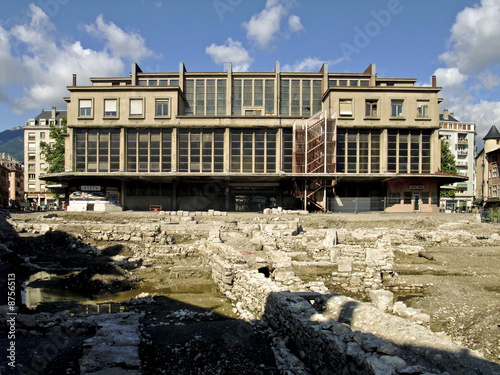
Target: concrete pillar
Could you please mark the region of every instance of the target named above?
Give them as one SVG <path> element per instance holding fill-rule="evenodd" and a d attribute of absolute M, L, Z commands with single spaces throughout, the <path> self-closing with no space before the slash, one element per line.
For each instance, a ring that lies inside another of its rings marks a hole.
<path fill-rule="evenodd" d="M 119 171 L 122 172 L 126 171 L 126 129 L 121 127 L 120 132 L 120 152 L 119 167 Z"/>
<path fill-rule="evenodd" d="M 387 160 L 388 156 L 387 152 L 388 148 L 388 133 L 387 129 L 383 129 L 381 133 L 380 142 L 380 173 L 384 173 L 388 171 L 388 167 Z"/>
<path fill-rule="evenodd" d="M 177 202 L 177 187 L 178 183 L 177 181 L 173 181 L 172 186 L 172 210 L 175 211 L 178 209 Z"/>
<path fill-rule="evenodd" d="M 224 137 L 224 152 L 223 167 L 223 171 L 226 172 L 230 172 L 231 160 L 230 161 L 231 149 L 231 139 L 230 128 L 226 128 L 225 130 Z"/>
<path fill-rule="evenodd" d="M 176 172 L 177 170 L 178 162 L 177 164 L 178 157 L 177 148 L 178 150 L 177 143 L 177 137 L 178 129 L 173 127 L 172 131 L 171 150 L 171 168 L 172 172 Z"/>

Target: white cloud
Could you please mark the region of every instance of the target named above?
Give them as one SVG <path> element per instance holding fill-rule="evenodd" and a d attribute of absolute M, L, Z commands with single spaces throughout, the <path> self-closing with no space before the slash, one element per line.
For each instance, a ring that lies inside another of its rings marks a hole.
<path fill-rule="evenodd" d="M 450 39 L 451 49 L 442 54 L 439 58 L 449 66 L 457 66 L 465 74 L 471 74 L 479 72 L 491 64 L 500 62 L 500 22 L 498 22 L 500 15 L 500 2 L 497 0 L 482 0 L 481 5 L 473 8 L 467 7 L 457 15 L 456 21 L 451 30 L 451 35 Z"/>
<path fill-rule="evenodd" d="M 331 67 L 336 64 L 343 60 L 343 58 L 338 59 L 334 61 L 329 61 L 320 59 L 316 57 L 309 57 L 299 61 L 298 61 L 293 64 L 286 64 L 282 66 L 282 71 L 287 72 L 316 72 L 320 70 L 323 64 L 323 63 L 327 62 Z"/>
<path fill-rule="evenodd" d="M 154 54 L 145 45 L 145 41 L 137 32 L 131 32 L 127 33 L 111 22 L 107 23 L 104 20 L 102 15 L 99 15 L 96 20 L 96 23 L 85 27 L 86 30 L 89 34 L 106 41 L 106 45 L 111 49 L 113 56 L 122 57 L 128 57 L 135 61 L 137 61 L 145 57 L 148 57 Z"/>
<path fill-rule="evenodd" d="M 289 72 L 311 72 L 318 71 L 321 67 L 325 61 L 317 58 L 311 58 L 309 57 L 301 61 L 296 62 L 292 65 L 286 64 L 282 67 L 282 71 Z"/>
<path fill-rule="evenodd" d="M 300 17 L 299 17 L 296 15 L 291 15 L 288 20 L 289 28 L 292 32 L 298 32 L 304 29 L 303 25 L 301 24 Z"/>
<path fill-rule="evenodd" d="M 500 64 L 500 13 L 500 2 L 496 0 L 482 0 L 480 4 L 473 7 L 467 7 L 457 14 L 455 22 L 450 31 L 449 48 L 438 57 L 446 66 L 435 71 L 439 86 L 443 87 L 441 94 L 444 98 L 441 108 L 449 108 L 460 121 L 475 122 L 477 126 L 478 146 L 482 146 L 482 138 L 489 129 L 494 121 L 498 122 L 500 118 L 500 102 L 496 100 L 500 83 L 498 68 Z"/>
<path fill-rule="evenodd" d="M 285 33 L 281 33 L 280 26 L 281 19 L 289 13 L 288 9 L 295 4 L 293 1 L 281 0 L 268 0 L 264 9 L 259 14 L 254 14 L 248 22 L 244 22 L 242 25 L 247 31 L 247 38 L 255 43 L 257 47 L 264 50 L 272 47 L 272 43 L 276 41 L 280 35 L 288 35 Z M 289 32 L 297 32 L 305 29 L 302 25 L 299 17 L 295 15 L 291 15 L 288 20 Z"/>
<path fill-rule="evenodd" d="M 242 46 L 241 42 L 237 41 L 233 41 L 232 38 L 228 38 L 223 45 L 217 45 L 213 42 L 210 46 L 206 47 L 206 52 L 212 59 L 216 64 L 225 64 L 229 62 L 233 62 L 233 71 L 248 71 L 253 60 L 250 56 L 247 50 Z"/>
<path fill-rule="evenodd" d="M 458 88 L 467 80 L 467 76 L 461 73 L 460 73 L 459 69 L 455 67 L 449 68 L 438 68 L 434 73 L 437 78 L 437 82 L 439 82 L 439 85 Z"/>
<path fill-rule="evenodd" d="M 30 23 L 16 25 L 10 31 L 0 28 L 0 64 L 4 69 L 0 69 L 0 100 L 9 103 L 15 113 L 21 114 L 38 109 L 64 105 L 62 98 L 68 95 L 66 87 L 71 84 L 73 72 L 78 75 L 78 84 L 85 84 L 89 77 L 96 76 L 114 76 L 122 74 L 125 67 L 125 58 L 132 58 L 136 60 L 153 55 L 151 51 L 145 47 L 144 39 L 136 32 L 127 33 L 111 22 L 106 23 L 101 15 L 96 19 L 96 23 L 85 27 L 91 36 L 99 36 L 105 42 L 102 50 L 87 49 L 82 46 L 80 41 L 57 40 L 54 26 L 48 16 L 37 5 L 30 4 Z M 17 56 L 12 48 L 15 43 L 27 52 Z M 12 93 L 21 90 L 20 94 L 7 94 L 7 86 Z"/>

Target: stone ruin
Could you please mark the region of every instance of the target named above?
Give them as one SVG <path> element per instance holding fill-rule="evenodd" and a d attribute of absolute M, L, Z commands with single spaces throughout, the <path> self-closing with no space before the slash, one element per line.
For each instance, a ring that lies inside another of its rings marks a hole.
<path fill-rule="evenodd" d="M 466 232 L 445 227 L 435 231 L 394 229 L 367 230 L 325 229 L 303 229 L 299 212 L 286 213 L 274 212 L 249 220 L 206 220 L 213 216 L 228 216 L 224 213 L 160 212 L 154 223 L 68 223 L 58 219 L 37 223 L 10 220 L 10 224 L 19 232 L 39 234 L 57 230 L 66 232 L 85 243 L 119 242 L 133 244 L 134 256 L 120 261 L 127 262 L 140 259 L 142 264 L 154 264 L 156 257 L 181 251 L 200 258 L 203 266 L 208 268 L 219 291 L 234 302 L 235 310 L 241 318 L 253 323 L 256 329 L 268 335 L 279 371 L 284 374 L 456 374 L 475 374 L 485 368 L 496 372 L 500 368 L 469 349 L 453 344 L 450 338 L 441 333 L 434 333 L 429 330 L 430 316 L 394 300 L 391 290 L 407 290 L 424 289 L 425 285 L 404 285 L 393 270 L 395 253 L 416 254 L 423 251 L 422 243 L 434 246 L 450 246 L 467 243 L 472 246 L 500 245 L 500 236 L 476 237 Z M 96 328 L 95 338 L 87 341 L 80 367 L 82 374 L 96 374 L 103 369 L 123 366 L 120 374 L 140 374 L 140 361 L 135 353 L 140 341 L 140 316 L 126 315 L 93 323 Z M 96 354 L 104 348 L 119 357 L 111 363 L 101 363 Z M 123 365 L 119 352 L 130 343 L 131 363 Z M 114 331 L 124 335 L 124 342 L 109 342 Z M 334 290 L 358 296 L 367 302 L 330 292 Z M 127 325 L 127 319 L 136 321 L 135 325 Z"/>

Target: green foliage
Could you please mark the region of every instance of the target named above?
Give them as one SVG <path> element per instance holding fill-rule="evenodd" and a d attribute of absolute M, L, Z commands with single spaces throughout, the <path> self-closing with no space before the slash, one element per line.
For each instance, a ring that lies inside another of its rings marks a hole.
<path fill-rule="evenodd" d="M 53 145 L 48 144 L 42 140 L 40 143 L 41 154 L 43 155 L 48 165 L 45 173 L 55 173 L 64 172 L 65 168 L 65 140 L 67 125 L 67 119 L 64 117 L 61 122 L 61 126 L 50 125 L 50 129 L 49 136 L 55 141 Z"/>
<path fill-rule="evenodd" d="M 456 162 L 455 157 L 451 151 L 449 142 L 445 139 L 441 139 L 441 172 L 451 174 L 458 174 L 456 166 Z M 455 190 L 447 189 L 442 189 L 440 193 L 440 197 L 447 197 L 454 198 L 456 192 Z"/>
<path fill-rule="evenodd" d="M 500 210 L 498 209 L 492 210 L 494 209 L 490 209 L 492 208 L 488 209 L 487 214 L 490 221 L 491 222 L 498 222 L 500 218 Z"/>
<path fill-rule="evenodd" d="M 451 174 L 458 174 L 456 166 L 456 162 L 455 157 L 451 151 L 449 142 L 447 140 L 443 139 L 441 141 L 441 172 Z"/>

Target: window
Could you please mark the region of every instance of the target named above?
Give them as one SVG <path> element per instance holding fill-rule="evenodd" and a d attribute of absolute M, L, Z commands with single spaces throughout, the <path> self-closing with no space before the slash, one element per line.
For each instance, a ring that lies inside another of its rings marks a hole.
<path fill-rule="evenodd" d="M 261 110 L 245 110 L 245 116 L 261 116 Z"/>
<path fill-rule="evenodd" d="M 36 143 L 32 142 L 29 142 L 28 145 L 28 151 L 36 151 Z"/>
<path fill-rule="evenodd" d="M 36 134 L 34 132 L 30 132 L 29 134 L 28 132 L 28 140 L 31 141 L 35 141 L 36 139 Z"/>
<path fill-rule="evenodd" d="M 29 173 L 28 175 L 28 179 L 29 181 L 33 181 L 36 180 L 36 174 L 32 173 Z"/>
<path fill-rule="evenodd" d="M 41 171 L 45 171 L 46 166 L 45 163 L 40 163 L 40 169 Z"/>
<path fill-rule="evenodd" d="M 179 172 L 223 172 L 224 146 L 224 129 L 179 129 L 178 134 L 178 138 Z"/>
<path fill-rule="evenodd" d="M 40 137 L 41 139 L 45 139 L 45 132 L 40 132 Z"/>
<path fill-rule="evenodd" d="M 231 172 L 256 173 L 276 173 L 276 129 L 231 129 Z"/>
<path fill-rule="evenodd" d="M 169 116 L 169 100 L 167 99 L 156 99 L 156 116 L 159 117 L 165 117 Z"/>
<path fill-rule="evenodd" d="M 90 117 L 92 114 L 92 100 L 90 99 L 80 99 L 79 102 L 79 113 L 80 117 Z"/>
<path fill-rule="evenodd" d="M 28 171 L 31 172 L 35 172 L 35 168 L 36 168 L 35 164 L 28 164 Z"/>
<path fill-rule="evenodd" d="M 118 105 L 117 104 L 117 99 L 105 99 L 104 102 L 104 116 L 107 117 L 116 117 L 118 113 L 117 110 Z"/>
<path fill-rule="evenodd" d="M 388 172 L 410 173 L 430 173 L 430 145 L 431 131 L 423 130 L 389 130 L 388 135 Z"/>
<path fill-rule="evenodd" d="M 36 190 L 36 185 L 34 184 L 28 184 L 28 190 Z"/>
<path fill-rule="evenodd" d="M 36 159 L 36 155 L 34 154 L 28 154 L 28 161 L 35 161 Z"/>
<path fill-rule="evenodd" d="M 424 191 L 422 192 L 421 193 L 421 198 L 422 204 L 429 204 L 430 195 L 428 191 Z"/>
<path fill-rule="evenodd" d="M 366 108 L 365 112 L 365 116 L 368 117 L 378 117 L 378 100 L 374 99 L 369 99 L 365 101 L 365 108 Z"/>
<path fill-rule="evenodd" d="M 41 119 L 40 121 L 40 125 L 42 126 L 46 126 L 46 120 L 45 119 Z"/>
<path fill-rule="evenodd" d="M 421 118 L 425 118 L 429 117 L 429 101 L 423 100 L 417 100 L 417 117 Z"/>
<path fill-rule="evenodd" d="M 407 191 L 405 192 L 404 193 L 404 204 L 411 204 L 412 202 L 412 193 L 411 191 Z"/>
<path fill-rule="evenodd" d="M 340 98 L 339 103 L 340 116 L 351 117 L 353 116 L 352 99 L 341 99 Z"/>
<path fill-rule="evenodd" d="M 497 168 L 498 167 L 494 166 L 492 168 L 492 178 L 497 178 L 498 176 Z"/>
<path fill-rule="evenodd" d="M 380 130 L 375 130 L 337 129 L 337 164 L 336 168 L 338 173 L 379 173 L 380 169 Z"/>
<path fill-rule="evenodd" d="M 492 188 L 492 197 L 498 197 L 498 187 L 497 185 L 493 185 Z"/>
<path fill-rule="evenodd" d="M 387 205 L 390 206 L 401 204 L 401 193 L 399 192 L 391 192 L 393 193 L 388 193 Z"/>
<path fill-rule="evenodd" d="M 77 129 L 75 136 L 75 167 L 76 171 L 98 172 L 114 172 L 119 170 L 120 140 L 120 130 L 116 129 Z"/>
<path fill-rule="evenodd" d="M 143 115 L 143 99 L 130 99 L 130 116 L 135 117 L 142 117 Z"/>
<path fill-rule="evenodd" d="M 301 79 L 283 79 L 281 82 L 281 95 L 280 108 L 282 116 L 299 116 L 308 117 L 321 110 L 321 97 L 322 93 L 321 88 L 322 80 Z"/>
<path fill-rule="evenodd" d="M 391 100 L 392 112 L 392 117 L 402 117 L 403 115 L 403 100 L 396 99 L 392 99 L 394 100 Z"/>
<path fill-rule="evenodd" d="M 129 172 L 171 172 L 171 139 L 172 129 L 127 129 L 126 140 L 126 158 L 127 162 L 126 169 Z M 118 163 L 119 161 L 119 151 L 118 153 Z"/>

